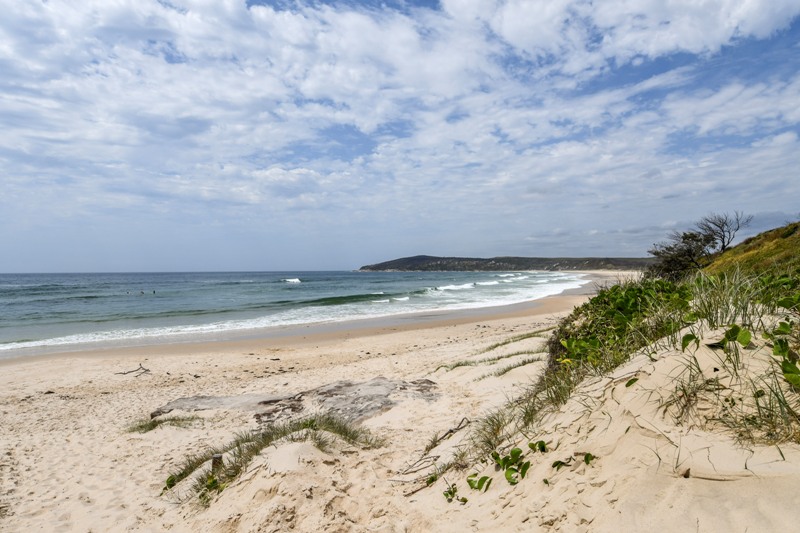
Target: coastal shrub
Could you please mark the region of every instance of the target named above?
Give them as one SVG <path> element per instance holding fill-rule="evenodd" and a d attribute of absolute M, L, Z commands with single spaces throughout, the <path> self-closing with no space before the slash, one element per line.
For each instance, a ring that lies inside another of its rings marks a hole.
<path fill-rule="evenodd" d="M 667 241 L 654 244 L 648 253 L 656 258 L 656 262 L 648 268 L 648 276 L 657 277 L 677 281 L 682 279 L 708 265 L 715 241 L 713 237 L 696 231 L 689 231 L 685 232 L 673 232 Z"/>
<path fill-rule="evenodd" d="M 594 297 L 574 310 L 570 315 L 560 322 L 548 341 L 551 368 L 566 364 L 576 366 L 588 365 L 602 372 L 616 367 L 634 351 L 665 335 L 678 331 L 685 324 L 692 294 L 686 285 L 659 279 L 645 279 L 625 282 L 602 290 Z"/>
<path fill-rule="evenodd" d="M 749 226 L 753 217 L 734 210 L 734 213 L 712 213 L 703 217 L 688 231 L 671 233 L 666 241 L 655 243 L 648 253 L 656 258 L 656 262 L 648 268 L 648 275 L 676 281 L 683 279 L 709 265 L 715 257 L 726 252 L 740 230 Z"/>

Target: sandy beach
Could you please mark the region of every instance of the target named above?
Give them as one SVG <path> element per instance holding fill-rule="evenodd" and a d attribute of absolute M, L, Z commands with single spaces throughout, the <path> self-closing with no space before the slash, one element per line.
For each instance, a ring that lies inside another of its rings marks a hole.
<path fill-rule="evenodd" d="M 426 487 L 425 480 L 440 462 L 445 462 L 462 443 L 470 424 L 532 383 L 543 370 L 545 357 L 497 376 L 501 368 L 541 350 L 548 334 L 509 342 L 522 334 L 550 328 L 591 292 L 590 287 L 527 305 L 416 321 L 314 330 L 285 336 L 19 358 L 0 362 L 0 531 L 411 531 L 789 531 L 795 524 L 792 514 L 800 465 L 800 449 L 793 445 L 741 449 L 732 437 L 692 427 L 676 426 L 654 400 L 674 378 L 676 353 L 637 357 L 610 376 L 586 384 L 564 409 L 541 422 L 541 434 L 521 437 L 520 446 L 541 438 L 548 441 L 549 453 L 533 456 L 528 477 L 512 487 L 487 463 L 449 474 Z M 264 450 L 239 477 L 205 505 L 188 496 L 185 484 L 164 492 L 165 480 L 187 455 L 227 443 L 239 432 L 256 429 L 266 420 L 315 414 L 333 408 L 350 415 L 385 443 L 381 447 L 365 449 L 335 441 L 325 452 L 306 442 L 283 441 Z M 185 427 L 163 426 L 142 434 L 128 429 L 158 410 L 163 416 L 194 415 Z M 464 479 L 473 472 L 494 477 L 487 492 L 470 491 Z M 455 481 L 468 503 L 447 502 L 442 492 Z M 617 273 L 594 273 L 597 284 L 613 282 Z M 430 450 L 427 446 L 435 435 L 447 435 Z M 579 459 L 589 452 L 598 458 L 590 464 Z M 636 386 L 625 386 L 631 376 L 638 376 Z M 474 363 L 449 369 L 448 365 L 465 361 Z M 555 459 L 564 461 L 564 468 L 553 469 Z M 494 355 L 498 362 L 481 362 Z"/>

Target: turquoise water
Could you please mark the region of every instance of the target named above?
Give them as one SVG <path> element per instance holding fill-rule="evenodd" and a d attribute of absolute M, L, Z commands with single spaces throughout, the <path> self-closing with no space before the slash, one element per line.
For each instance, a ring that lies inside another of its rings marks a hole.
<path fill-rule="evenodd" d="M 476 308 L 513 304 L 533 300 L 578 287 L 588 282 L 581 274 L 562 272 L 222 272 L 215 273 L 0 274 L 0 358 L 23 354 L 91 346 L 127 346 L 163 342 L 184 342 L 199 338 L 222 339 L 245 332 L 264 332 L 266 328 L 303 324 L 327 323 L 421 312 Z"/>

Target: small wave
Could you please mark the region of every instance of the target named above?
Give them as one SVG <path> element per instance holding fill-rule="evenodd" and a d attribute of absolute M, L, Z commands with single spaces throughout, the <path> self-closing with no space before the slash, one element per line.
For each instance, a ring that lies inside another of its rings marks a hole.
<path fill-rule="evenodd" d="M 286 283 L 301 283 L 301 280 L 298 278 L 289 278 L 281 280 Z"/>
<path fill-rule="evenodd" d="M 388 303 L 391 301 L 388 299 L 385 299 L 381 300 L 373 300 L 372 303 Z"/>
<path fill-rule="evenodd" d="M 475 284 L 482 286 L 488 286 L 499 285 L 500 282 L 498 281 L 489 281 L 485 282 L 478 282 Z"/>
<path fill-rule="evenodd" d="M 409 297 L 407 296 L 405 297 L 401 297 L 393 298 L 394 301 L 408 301 L 409 299 Z"/>
<path fill-rule="evenodd" d="M 448 290 L 454 290 L 452 291 L 460 290 L 464 290 L 473 289 L 475 284 L 473 283 L 466 283 L 459 285 L 449 285 L 438 287 L 437 286 L 437 290 L 443 291 Z"/>

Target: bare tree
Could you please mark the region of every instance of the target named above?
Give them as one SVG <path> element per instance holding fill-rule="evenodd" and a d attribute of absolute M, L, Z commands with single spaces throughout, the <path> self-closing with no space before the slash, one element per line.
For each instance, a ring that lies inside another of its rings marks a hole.
<path fill-rule="evenodd" d="M 703 217 L 696 225 L 697 231 L 701 234 L 712 238 L 716 248 L 721 252 L 725 251 L 733 241 L 737 232 L 741 229 L 749 226 L 753 218 L 753 215 L 745 215 L 737 210 L 732 215 L 727 213 L 720 214 L 714 213 Z"/>

